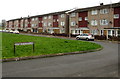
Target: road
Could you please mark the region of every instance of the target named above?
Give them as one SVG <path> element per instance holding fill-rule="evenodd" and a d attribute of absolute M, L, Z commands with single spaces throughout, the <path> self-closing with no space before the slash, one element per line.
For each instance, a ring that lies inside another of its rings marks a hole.
<path fill-rule="evenodd" d="M 4 62 L 2 65 L 3 69 L 2 74 L 3 72 L 3 77 L 117 77 L 118 75 L 118 44 L 116 43 L 101 42 L 97 42 L 95 43 L 101 44 L 104 48 L 103 50 L 95 52 L 81 54 L 69 55 L 53 57 L 48 58 L 44 58 L 28 60 L 20 61 L 8 62 Z"/>

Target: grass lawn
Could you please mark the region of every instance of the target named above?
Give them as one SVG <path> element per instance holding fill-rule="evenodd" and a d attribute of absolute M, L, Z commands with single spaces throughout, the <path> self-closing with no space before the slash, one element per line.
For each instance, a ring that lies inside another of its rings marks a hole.
<path fill-rule="evenodd" d="M 97 44 L 89 42 L 74 40 L 61 39 L 57 38 L 40 37 L 34 36 L 21 35 L 17 34 L 3 33 L 2 33 L 2 57 L 5 58 L 11 58 L 18 57 L 31 56 L 42 55 L 49 54 L 64 53 L 79 51 L 89 50 L 94 49 L 101 48 L 101 46 Z M 14 56 L 14 43 L 16 43 L 17 42 L 34 42 L 35 44 L 35 51 L 33 54 L 32 49 L 32 45 L 26 45 L 16 46 L 16 56 Z M 1 37 L 0 39 L 1 41 Z"/>

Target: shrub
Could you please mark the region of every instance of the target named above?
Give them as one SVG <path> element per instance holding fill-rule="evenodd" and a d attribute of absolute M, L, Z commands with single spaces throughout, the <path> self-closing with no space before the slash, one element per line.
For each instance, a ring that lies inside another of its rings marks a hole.
<path fill-rule="evenodd" d="M 108 36 L 109 40 L 112 41 L 120 41 L 120 37 L 118 36 Z"/>
<path fill-rule="evenodd" d="M 100 40 L 106 40 L 108 38 L 104 35 L 95 35 L 95 37 L 94 35 L 95 39 Z"/>

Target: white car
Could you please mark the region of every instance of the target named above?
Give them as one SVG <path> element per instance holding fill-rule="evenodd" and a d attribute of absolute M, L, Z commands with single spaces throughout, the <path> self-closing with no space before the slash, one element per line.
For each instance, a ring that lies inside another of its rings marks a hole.
<path fill-rule="evenodd" d="M 18 32 L 20 31 L 16 30 L 14 31 L 13 32 L 13 33 L 18 34 L 20 33 Z"/>
<path fill-rule="evenodd" d="M 8 31 L 11 33 L 13 33 L 13 30 Z"/>
<path fill-rule="evenodd" d="M 91 34 L 81 34 L 77 36 L 76 37 L 77 40 L 81 39 L 90 40 L 94 40 L 94 36 Z"/>

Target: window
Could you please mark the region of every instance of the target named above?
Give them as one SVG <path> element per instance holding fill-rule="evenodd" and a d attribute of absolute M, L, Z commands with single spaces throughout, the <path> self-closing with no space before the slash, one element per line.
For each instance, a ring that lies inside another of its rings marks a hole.
<path fill-rule="evenodd" d="M 101 9 L 100 12 L 100 14 L 107 14 L 108 13 L 108 9 Z"/>
<path fill-rule="evenodd" d="M 27 24 L 25 24 L 25 27 L 27 27 Z"/>
<path fill-rule="evenodd" d="M 91 13 L 93 15 L 97 15 L 97 10 L 92 10 Z"/>
<path fill-rule="evenodd" d="M 118 19 L 119 18 L 119 14 L 114 14 L 114 19 Z"/>
<path fill-rule="evenodd" d="M 97 35 L 97 32 L 99 31 L 95 30 L 91 30 L 91 34 L 96 35 Z"/>
<path fill-rule="evenodd" d="M 36 20 L 38 20 L 37 16 L 35 19 Z"/>
<path fill-rule="evenodd" d="M 60 16 L 62 17 L 60 18 L 64 18 L 65 14 L 61 14 Z"/>
<path fill-rule="evenodd" d="M 108 30 L 108 35 L 111 35 L 111 31 L 113 30 Z"/>
<path fill-rule="evenodd" d="M 44 24 L 43 22 L 43 26 L 47 26 L 47 25 L 46 21 Z"/>
<path fill-rule="evenodd" d="M 74 20 L 72 23 L 71 21 L 71 26 L 75 26 L 76 24 L 76 22 Z"/>
<path fill-rule="evenodd" d="M 102 19 L 104 20 L 100 20 L 100 25 L 108 25 L 108 20 L 106 19 Z"/>
<path fill-rule="evenodd" d="M 75 17 L 77 15 L 75 13 L 71 13 L 71 17 Z"/>
<path fill-rule="evenodd" d="M 34 27 L 34 24 L 32 24 L 32 27 Z"/>
<path fill-rule="evenodd" d="M 52 26 L 52 23 L 48 23 L 48 26 Z"/>
<path fill-rule="evenodd" d="M 94 26 L 98 24 L 97 21 L 98 20 L 92 20 L 91 22 L 91 26 L 92 25 Z"/>
<path fill-rule="evenodd" d="M 82 21 L 82 17 L 79 17 L 79 21 Z"/>
<path fill-rule="evenodd" d="M 44 16 L 44 19 L 47 19 L 47 16 Z"/>
<path fill-rule="evenodd" d="M 60 19 L 57 19 L 57 23 L 59 20 Z"/>
<path fill-rule="evenodd" d="M 29 21 L 27 20 L 26 18 L 25 22 Z"/>
<path fill-rule="evenodd" d="M 85 17 L 85 21 L 89 20 L 88 19 L 88 17 Z"/>
<path fill-rule="evenodd" d="M 34 21 L 34 18 L 32 18 L 32 21 Z"/>
<path fill-rule="evenodd" d="M 61 22 L 60 25 L 63 26 L 65 25 L 65 22 Z"/>
<path fill-rule="evenodd" d="M 53 22 L 56 22 L 56 19 L 53 19 Z"/>
<path fill-rule="evenodd" d="M 17 27 L 18 27 L 18 24 L 14 25 Z"/>
<path fill-rule="evenodd" d="M 48 19 L 51 19 L 51 15 L 50 16 L 49 14 Z"/>

